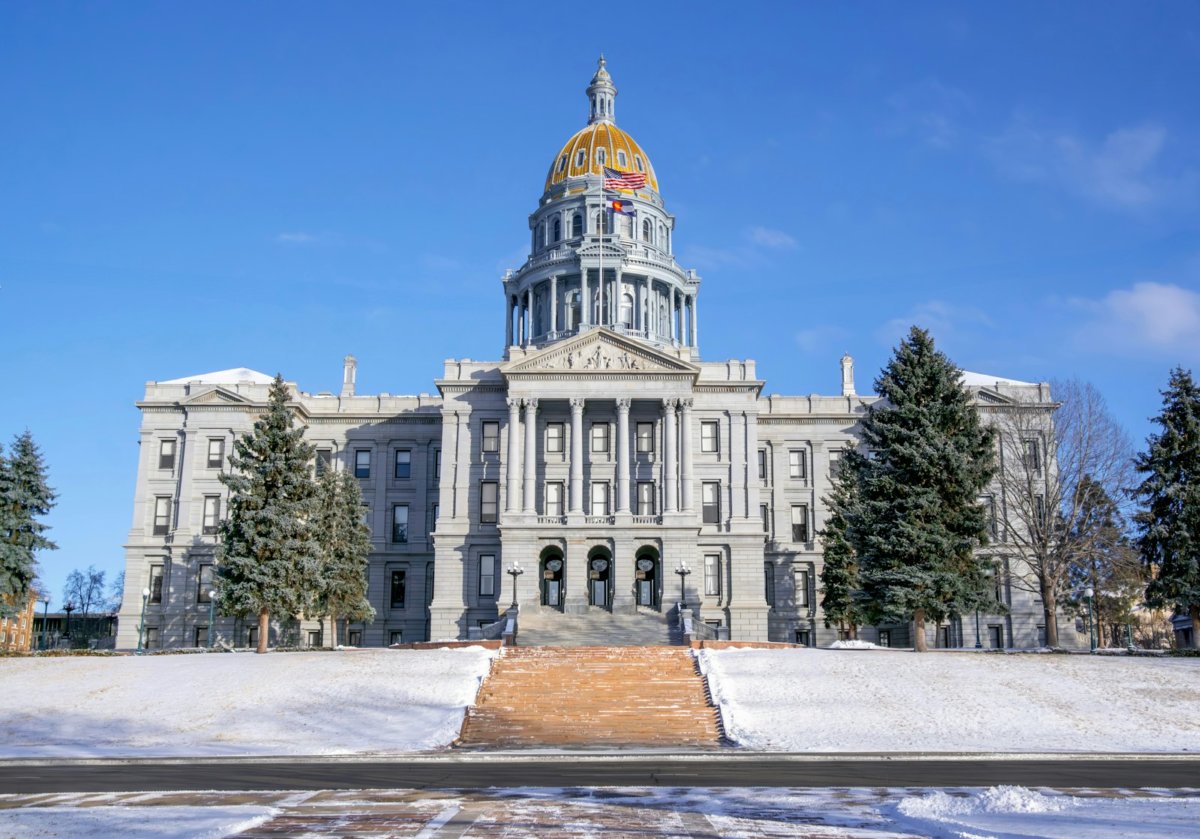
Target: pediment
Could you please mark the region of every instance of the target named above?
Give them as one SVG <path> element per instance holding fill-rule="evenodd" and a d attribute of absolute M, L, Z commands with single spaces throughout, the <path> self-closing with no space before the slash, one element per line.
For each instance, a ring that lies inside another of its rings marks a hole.
<path fill-rule="evenodd" d="M 534 355 L 511 363 L 501 370 L 506 375 L 548 372 L 575 374 L 616 373 L 639 373 L 644 372 L 696 376 L 699 371 L 695 366 L 632 339 L 627 338 L 605 328 L 598 328 L 549 347 Z"/>
<path fill-rule="evenodd" d="M 182 400 L 182 404 L 194 405 L 217 404 L 250 404 L 250 400 L 233 392 L 217 386 L 191 396 L 186 399 Z"/>
<path fill-rule="evenodd" d="M 999 405 L 1009 405 L 1016 404 L 1012 399 L 992 390 L 981 388 L 975 392 L 976 399 L 981 403 Z"/>
<path fill-rule="evenodd" d="M 580 247 L 577 251 L 578 256 L 582 258 L 599 258 L 602 254 L 605 259 L 622 260 L 629 255 L 622 246 L 608 242 L 602 244 L 594 242 Z"/>

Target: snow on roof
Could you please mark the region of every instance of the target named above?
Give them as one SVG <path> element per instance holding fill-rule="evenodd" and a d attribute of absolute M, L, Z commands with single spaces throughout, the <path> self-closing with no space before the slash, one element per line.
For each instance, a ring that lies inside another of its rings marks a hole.
<path fill-rule="evenodd" d="M 270 384 L 274 379 L 273 377 L 251 369 L 242 367 L 184 377 L 163 382 L 159 384 L 188 384 L 192 383 L 211 384 L 233 384 L 245 382 L 256 384 Z"/>
<path fill-rule="evenodd" d="M 973 372 L 961 369 L 960 374 L 962 382 L 965 386 L 990 387 L 1000 384 L 1024 386 L 1036 386 L 1036 383 L 1028 382 L 981 373 Z"/>

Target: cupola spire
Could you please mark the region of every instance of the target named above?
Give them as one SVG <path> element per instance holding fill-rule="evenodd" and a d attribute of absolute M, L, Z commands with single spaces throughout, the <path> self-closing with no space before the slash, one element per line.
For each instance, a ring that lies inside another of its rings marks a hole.
<path fill-rule="evenodd" d="M 590 101 L 590 107 L 589 124 L 600 123 L 615 124 L 614 106 L 617 91 L 606 68 L 606 60 L 602 53 L 598 60 L 598 67 L 586 91 Z"/>

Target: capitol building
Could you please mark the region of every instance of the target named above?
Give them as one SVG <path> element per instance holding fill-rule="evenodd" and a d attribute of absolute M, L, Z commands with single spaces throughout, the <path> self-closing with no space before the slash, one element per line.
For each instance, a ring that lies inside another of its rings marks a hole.
<path fill-rule="evenodd" d="M 662 620 L 683 598 L 709 636 L 818 646 L 838 640 L 820 612 L 821 531 L 833 474 L 843 453 L 859 445 L 856 428 L 875 396 L 857 393 L 852 358 L 841 358 L 841 392 L 828 395 L 770 396 L 753 360 L 703 360 L 699 319 L 702 278 L 674 259 L 676 228 L 649 154 L 616 122 L 616 88 L 602 58 L 588 88 L 587 124 L 553 152 L 537 207 L 528 218 L 531 251 L 523 265 L 502 278 L 504 348 L 499 361 L 447 360 L 435 381 L 437 395 L 359 394 L 354 357 L 345 358 L 340 393 L 305 393 L 292 384 L 294 411 L 316 453 L 315 470 L 348 470 L 359 479 L 373 538 L 368 585 L 375 621 L 346 627 L 349 644 L 367 646 L 470 637 L 502 615 L 514 599 L 544 627 L 562 621 L 561 643 L 571 643 L 572 617 L 600 612 Z M 136 648 L 144 602 L 146 647 L 155 648 L 253 644 L 256 621 L 214 616 L 209 604 L 218 527 L 227 506 L 227 491 L 218 479 L 238 435 L 248 432 L 265 407 L 271 377 L 244 368 L 147 383 L 142 400 L 139 457 L 118 647 Z M 1011 583 L 1022 571 L 1006 550 L 1003 496 L 980 499 L 992 509 L 997 591 L 1009 607 L 1007 615 L 960 616 L 928 629 L 930 646 L 1031 647 L 1041 643 L 1042 609 L 1032 594 Z M 965 372 L 964 381 L 985 419 L 1015 403 L 1053 409 L 1048 386 Z M 273 618 L 278 640 L 315 645 L 328 642 L 316 620 Z M 885 645 L 912 645 L 909 625 L 863 627 L 859 637 Z M 620 193 L 620 213 L 603 187 L 606 168 L 632 174 L 640 187 Z M 528 572 L 518 579 L 504 572 L 515 561 Z"/>

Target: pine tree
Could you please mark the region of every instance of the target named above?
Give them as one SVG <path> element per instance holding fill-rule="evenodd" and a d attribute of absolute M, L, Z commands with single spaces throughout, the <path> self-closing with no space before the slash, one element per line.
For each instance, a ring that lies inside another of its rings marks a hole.
<path fill-rule="evenodd" d="M 823 564 L 820 576 L 822 591 L 821 606 L 827 628 L 835 624 L 852 638 L 857 638 L 857 627 L 862 621 L 855 595 L 859 588 L 858 562 L 854 550 L 847 537 L 848 522 L 854 518 L 854 504 L 857 493 L 857 475 L 851 459 L 855 453 L 848 453 L 839 472 L 834 478 L 832 493 L 825 499 L 829 510 L 825 527 L 819 534 L 823 548 Z"/>
<path fill-rule="evenodd" d="M 1076 552 L 1078 559 L 1071 565 L 1069 581 L 1076 592 L 1090 586 L 1093 591 L 1092 610 L 1098 637 L 1112 640 L 1120 626 L 1132 620 L 1132 609 L 1141 598 L 1145 583 L 1137 555 L 1125 532 L 1125 522 L 1117 505 L 1100 483 L 1086 478 L 1080 487 L 1080 515 L 1068 538 L 1078 544 L 1086 546 L 1087 550 Z M 1075 606 L 1083 614 L 1088 613 L 1081 602 Z M 1113 633 L 1104 633 L 1107 625 Z"/>
<path fill-rule="evenodd" d="M 1170 606 L 1190 616 L 1192 624 L 1192 646 L 1200 649 L 1200 392 L 1190 372 L 1177 367 L 1171 374 L 1167 390 L 1163 391 L 1163 409 L 1155 420 L 1162 432 L 1149 436 L 1147 451 L 1136 458 L 1135 469 L 1146 477 L 1133 493 L 1144 507 L 1135 517 L 1138 534 L 1137 547 L 1143 562 L 1151 569 L 1152 579 L 1146 588 L 1146 602 L 1153 607 Z"/>
<path fill-rule="evenodd" d="M 990 567 L 977 556 L 974 549 L 986 543 L 986 514 L 978 499 L 994 473 L 993 436 L 982 426 L 969 394 L 960 386 L 960 370 L 939 350 L 928 333 L 914 326 L 874 384 L 884 401 L 871 407 L 862 423 L 862 438 L 873 457 L 856 459 L 859 497 L 846 534 L 859 559 L 864 616 L 873 622 L 912 620 L 917 652 L 926 650 L 925 624 L 986 603 Z"/>
<path fill-rule="evenodd" d="M 337 621 L 372 621 L 376 614 L 367 597 L 367 579 L 368 561 L 371 548 L 370 529 L 363 520 L 361 491 L 357 480 L 348 472 L 336 473 L 330 468 L 319 478 L 317 490 L 318 508 L 316 520 L 321 557 L 321 584 L 315 607 L 316 613 L 330 617 L 330 645 L 337 644 Z"/>
<path fill-rule="evenodd" d="M 38 519 L 47 515 L 54 506 L 56 495 L 48 485 L 43 458 L 30 433 L 26 431 L 15 439 L 11 456 L 6 458 L 0 449 L 0 617 L 18 613 L 31 596 L 37 572 L 36 553 L 40 550 L 53 550 L 58 547 L 44 535 L 49 527 Z"/>
<path fill-rule="evenodd" d="M 315 485 L 310 472 L 314 448 L 303 441 L 304 428 L 294 428 L 293 413 L 288 406 L 289 392 L 280 375 L 271 383 L 268 411 L 256 421 L 252 431 L 237 438 L 229 463 L 231 471 L 219 478 L 230 489 L 229 516 L 221 525 L 217 572 L 218 605 L 223 615 L 258 615 L 258 653 L 266 653 L 271 613 L 290 618 L 305 611 L 318 588 L 320 577 L 319 547 L 315 533 Z"/>

